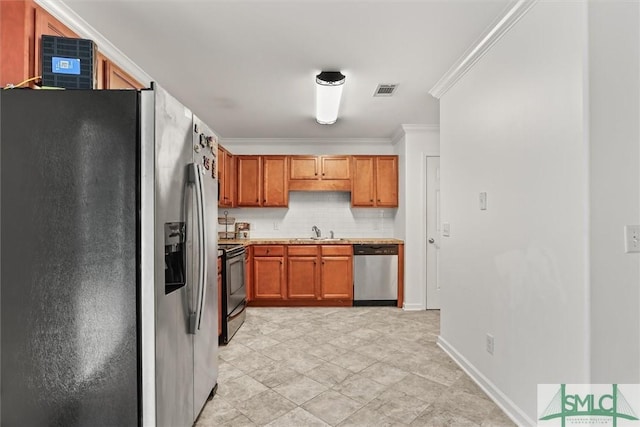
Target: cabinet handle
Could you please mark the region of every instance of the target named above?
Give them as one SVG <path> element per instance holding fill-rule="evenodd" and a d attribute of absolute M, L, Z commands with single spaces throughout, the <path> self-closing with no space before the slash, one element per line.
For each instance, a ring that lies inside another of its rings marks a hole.
<path fill-rule="evenodd" d="M 316 176 L 319 174 L 316 172 L 315 175 Z"/>
<path fill-rule="evenodd" d="M 266 251 L 267 255 L 270 251 L 268 248 Z"/>
<path fill-rule="evenodd" d="M 283 261 L 281 259 L 280 261 L 280 265 L 283 265 Z"/>
<path fill-rule="evenodd" d="M 259 199 L 256 199 L 256 202 L 259 202 Z"/>
<path fill-rule="evenodd" d="M 263 203 L 266 203 L 268 201 L 265 199 L 264 198 Z"/>
<path fill-rule="evenodd" d="M 373 202 L 373 199 L 370 199 L 370 202 Z"/>
<path fill-rule="evenodd" d="M 378 199 L 377 198 L 377 202 L 380 202 L 382 200 Z"/>
<path fill-rule="evenodd" d="M 322 173 L 322 176 L 325 176 L 325 173 Z"/>

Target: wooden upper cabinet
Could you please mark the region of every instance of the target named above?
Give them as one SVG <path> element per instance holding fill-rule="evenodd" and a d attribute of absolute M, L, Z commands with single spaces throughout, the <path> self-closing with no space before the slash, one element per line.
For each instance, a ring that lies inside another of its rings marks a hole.
<path fill-rule="evenodd" d="M 348 180 L 351 178 L 350 173 L 350 160 L 349 156 L 323 156 L 319 159 L 320 161 L 321 179 L 342 180 Z"/>
<path fill-rule="evenodd" d="M 267 207 L 284 207 L 288 206 L 288 191 L 287 168 L 288 164 L 286 156 L 263 156 L 262 160 L 263 182 L 262 197 L 263 195 L 262 206 Z"/>
<path fill-rule="evenodd" d="M 105 77 L 104 86 L 108 89 L 141 89 L 145 87 L 130 75 L 113 63 L 109 61 L 107 61 L 104 73 Z"/>
<path fill-rule="evenodd" d="M 39 7 L 36 7 L 35 12 L 35 48 L 34 52 L 35 74 L 38 75 L 42 74 L 41 58 L 42 50 L 41 35 L 47 35 L 74 38 L 80 38 L 77 34 L 63 24 L 43 9 Z"/>
<path fill-rule="evenodd" d="M 353 166 L 351 183 L 352 182 L 351 204 L 355 207 L 369 207 L 375 205 L 375 193 L 374 170 L 375 161 L 373 157 L 354 156 L 352 162 Z"/>
<path fill-rule="evenodd" d="M 34 71 L 35 21 L 35 12 L 39 7 L 31 0 L 23 1 L 0 1 L 0 27 L 2 36 L 0 38 L 0 51 L 1 55 L 0 66 L 0 87 L 4 87 L 8 84 L 17 84 L 32 77 L 40 75 L 40 71 Z"/>
<path fill-rule="evenodd" d="M 221 207 L 235 207 L 235 185 L 236 181 L 234 156 L 232 155 L 219 144 L 218 149 L 217 165 L 218 169 L 219 191 L 219 200 L 218 205 Z"/>
<path fill-rule="evenodd" d="M 290 166 L 289 168 L 290 172 L 289 179 L 294 180 L 314 180 L 319 179 L 318 160 L 317 156 L 290 156 Z"/>
<path fill-rule="evenodd" d="M 398 207 L 398 160 L 397 156 L 380 156 L 376 158 L 376 176 L 375 180 L 376 184 L 376 205 L 379 207 Z"/>
<path fill-rule="evenodd" d="M 96 64 L 95 77 L 95 81 L 94 85 L 95 89 L 106 89 L 105 81 L 106 77 L 105 71 L 107 66 L 108 60 L 103 54 L 99 53 L 97 55 Z"/>
<path fill-rule="evenodd" d="M 236 156 L 237 178 L 237 206 L 261 206 L 262 194 L 262 164 L 260 156 Z"/>
<path fill-rule="evenodd" d="M 353 156 L 352 164 L 353 168 L 351 181 L 352 185 L 351 203 L 353 207 L 398 207 L 398 160 L 397 156 Z"/>
<path fill-rule="evenodd" d="M 351 186 L 350 181 L 351 177 L 350 170 L 350 156 L 304 156 L 297 155 L 289 157 L 289 189 L 300 191 L 349 191 Z"/>
<path fill-rule="evenodd" d="M 266 207 L 288 207 L 287 156 L 236 156 L 237 176 L 237 206 L 257 207 L 261 206 Z"/>

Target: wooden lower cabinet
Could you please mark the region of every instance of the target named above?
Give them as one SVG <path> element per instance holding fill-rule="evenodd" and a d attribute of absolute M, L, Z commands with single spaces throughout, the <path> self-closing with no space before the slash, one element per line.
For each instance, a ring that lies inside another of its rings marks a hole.
<path fill-rule="evenodd" d="M 265 253 L 263 256 L 263 247 L 258 246 L 254 247 L 253 268 L 253 292 L 252 298 L 255 300 L 279 300 L 285 298 L 286 294 L 286 284 L 283 248 L 281 254 L 276 253 L 272 255 Z"/>
<path fill-rule="evenodd" d="M 250 305 L 295 306 L 351 306 L 353 302 L 353 249 L 351 245 L 312 245 L 264 246 L 258 245 L 254 248 L 253 267 L 253 299 Z M 284 268 L 280 268 L 280 261 L 284 259 Z"/>
<path fill-rule="evenodd" d="M 321 299 L 325 299 L 353 300 L 353 261 L 352 256 L 323 256 L 321 263 Z"/>

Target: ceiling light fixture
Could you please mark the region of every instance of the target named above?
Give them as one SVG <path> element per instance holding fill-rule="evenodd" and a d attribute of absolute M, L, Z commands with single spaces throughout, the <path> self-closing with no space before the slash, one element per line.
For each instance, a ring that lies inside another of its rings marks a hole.
<path fill-rule="evenodd" d="M 319 124 L 331 124 L 336 123 L 345 77 L 340 71 L 323 71 L 316 76 L 316 119 Z"/>

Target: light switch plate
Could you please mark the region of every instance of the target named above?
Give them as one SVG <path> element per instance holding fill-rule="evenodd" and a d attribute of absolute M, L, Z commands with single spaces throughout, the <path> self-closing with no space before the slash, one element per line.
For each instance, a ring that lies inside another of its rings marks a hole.
<path fill-rule="evenodd" d="M 625 235 L 625 253 L 640 253 L 640 225 L 628 225 L 624 227 Z"/>
<path fill-rule="evenodd" d="M 450 224 L 448 223 L 443 223 L 442 226 L 442 236 L 445 237 L 449 237 L 450 235 Z"/>
<path fill-rule="evenodd" d="M 485 192 L 481 192 L 479 195 L 480 210 L 486 210 L 487 208 L 487 193 Z"/>

